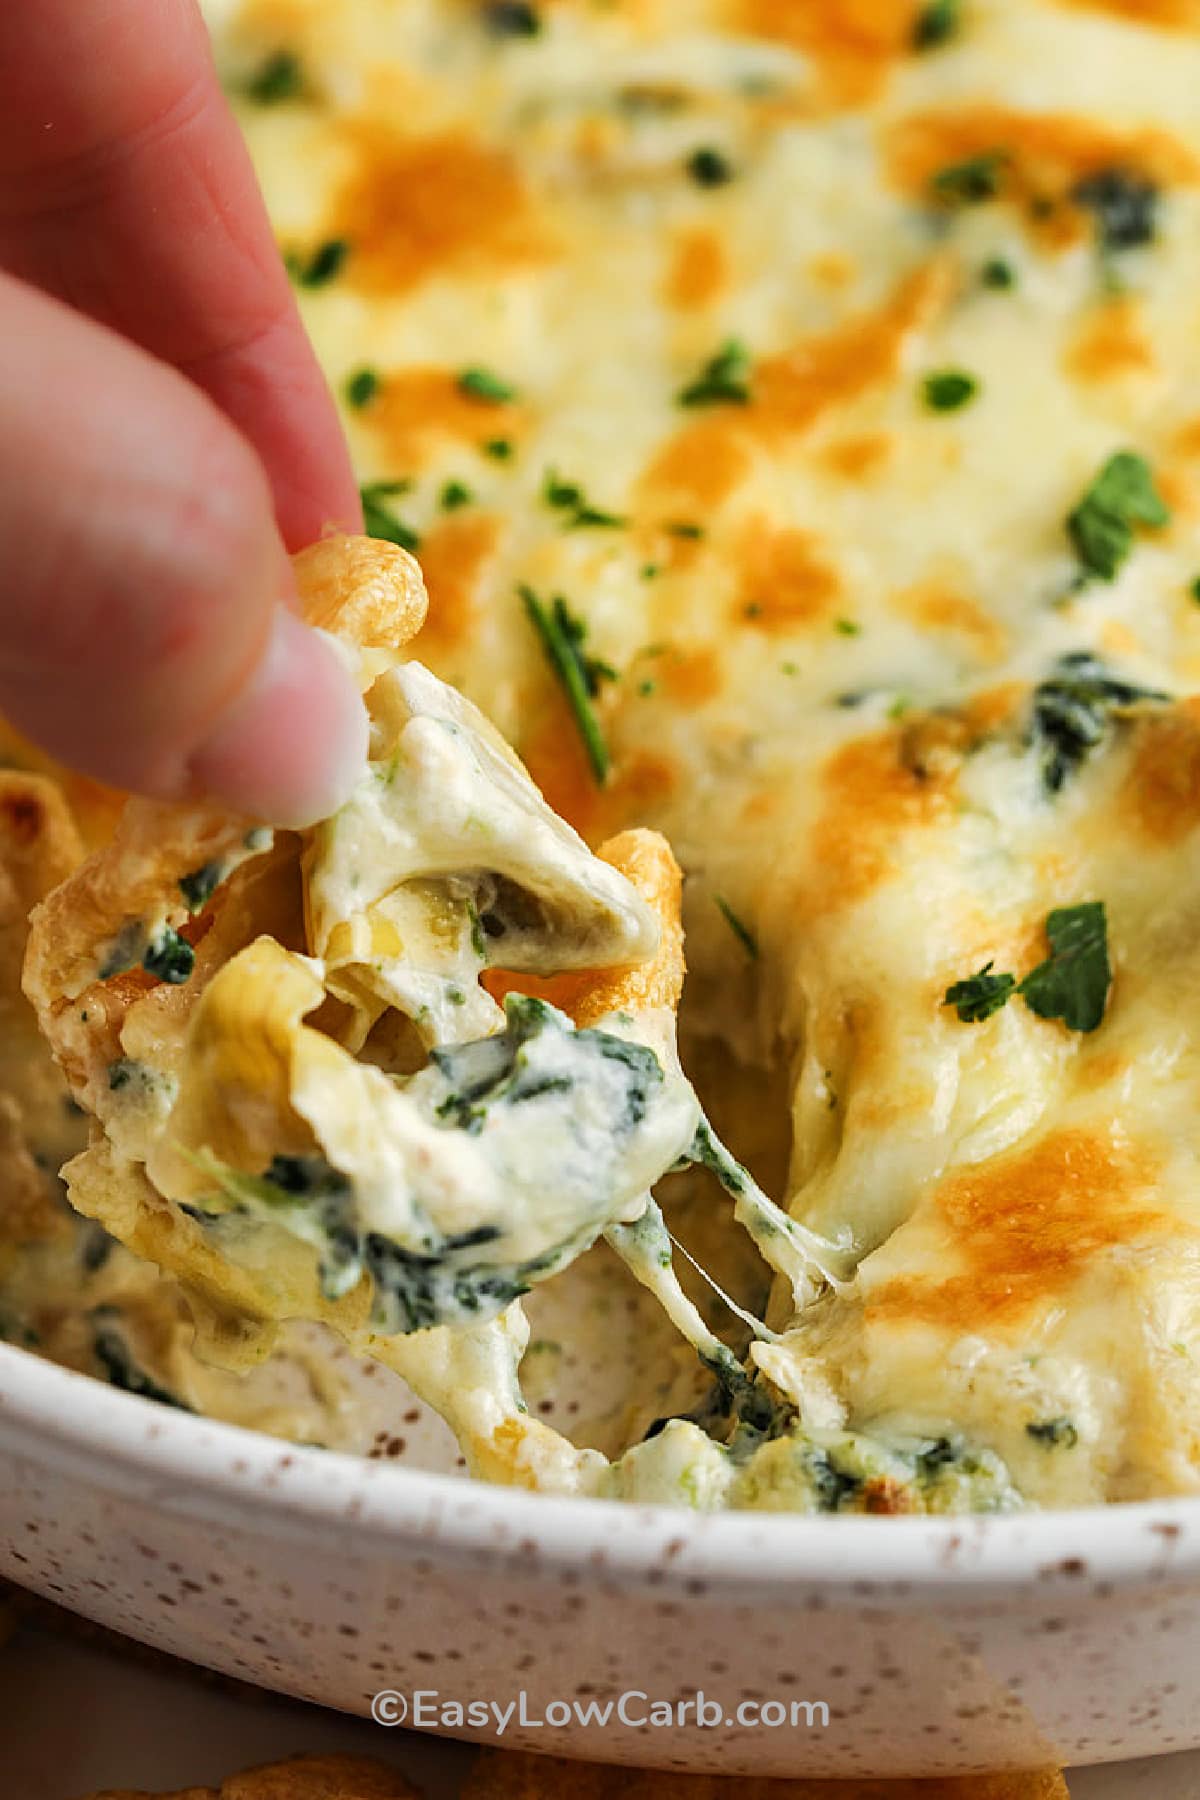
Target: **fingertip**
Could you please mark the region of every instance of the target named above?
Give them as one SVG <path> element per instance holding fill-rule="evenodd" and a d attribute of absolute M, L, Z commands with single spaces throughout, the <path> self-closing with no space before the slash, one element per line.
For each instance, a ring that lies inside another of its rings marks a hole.
<path fill-rule="evenodd" d="M 365 766 L 368 748 L 368 719 L 360 693 L 334 647 L 282 605 L 277 608 L 266 650 L 247 686 L 224 712 L 188 765 L 189 785 L 241 812 L 285 828 L 302 828 L 331 815 L 345 802 Z"/>

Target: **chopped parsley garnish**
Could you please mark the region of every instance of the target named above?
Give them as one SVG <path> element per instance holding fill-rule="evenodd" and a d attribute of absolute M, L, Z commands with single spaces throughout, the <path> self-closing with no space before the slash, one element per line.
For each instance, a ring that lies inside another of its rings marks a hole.
<path fill-rule="evenodd" d="M 1133 549 L 1133 528 L 1136 523 L 1158 528 L 1169 523 L 1172 514 L 1156 488 L 1150 465 L 1139 454 L 1122 450 L 1111 457 L 1067 519 L 1067 529 L 1085 574 L 1111 583 Z"/>
<path fill-rule="evenodd" d="M 586 656 L 584 648 L 588 629 L 583 621 L 572 615 L 565 600 L 558 595 L 548 608 L 526 584 L 518 589 L 527 615 L 539 635 L 548 658 L 564 689 L 597 782 L 603 785 L 609 773 L 610 757 L 593 704 L 603 682 L 616 679 L 616 672 L 606 662 Z"/>
<path fill-rule="evenodd" d="M 961 27 L 961 0 L 930 0 L 918 13 L 913 29 L 912 41 L 915 49 L 922 50 L 938 47 L 950 40 Z"/>
<path fill-rule="evenodd" d="M 715 902 L 723 917 L 749 957 L 753 960 L 757 960 L 759 956 L 759 944 L 755 935 L 722 896 L 715 895 Z"/>
<path fill-rule="evenodd" d="M 167 926 L 145 951 L 141 964 L 147 973 L 168 984 L 181 985 L 187 981 L 194 969 L 195 953 L 192 945 L 182 938 L 174 928 Z"/>
<path fill-rule="evenodd" d="M 957 410 L 969 403 L 979 391 L 979 382 L 975 377 L 963 371 L 945 370 L 931 373 L 923 380 L 923 393 L 926 405 L 933 411 L 944 412 Z"/>
<path fill-rule="evenodd" d="M 1112 979 L 1107 942 L 1107 926 L 1104 902 L 1094 901 L 1052 910 L 1044 923 L 1051 954 L 1019 982 L 1010 974 L 992 974 L 990 962 L 975 975 L 952 985 L 944 995 L 944 1004 L 954 1006 L 963 1023 L 980 1023 L 1002 1008 L 1016 992 L 1039 1017 L 1061 1020 L 1069 1029 L 1085 1033 L 1096 1029 L 1103 1019 Z"/>
<path fill-rule="evenodd" d="M 996 149 L 975 155 L 958 163 L 945 166 L 932 176 L 930 186 L 933 197 L 943 204 L 954 207 L 980 204 L 996 198 L 1000 191 L 1002 174 L 1007 158 L 1004 150 Z"/>
<path fill-rule="evenodd" d="M 1033 691 L 1032 736 L 1041 753 L 1041 776 L 1046 792 L 1058 793 L 1109 733 L 1113 714 L 1143 702 L 1164 702 L 1171 697 L 1162 691 L 1140 687 L 1111 675 L 1103 663 L 1089 652 L 1074 652 L 1060 658 L 1055 673 Z"/>
<path fill-rule="evenodd" d="M 704 527 L 697 523 L 689 521 L 668 521 L 664 528 L 668 534 L 680 540 L 693 541 L 698 541 L 703 539 L 705 535 Z"/>
<path fill-rule="evenodd" d="M 474 497 L 471 489 L 459 480 L 451 479 L 444 484 L 440 492 L 439 501 L 442 510 L 449 511 L 457 510 L 471 503 Z"/>
<path fill-rule="evenodd" d="M 541 32 L 541 20 L 534 7 L 523 0 L 488 0 L 483 9 L 483 17 L 486 27 L 494 36 L 502 38 L 535 38 Z"/>
<path fill-rule="evenodd" d="M 986 260 L 980 271 L 980 280 L 985 287 L 998 291 L 1008 291 L 1016 286 L 1017 276 L 1012 264 L 1003 258 L 997 257 Z"/>
<path fill-rule="evenodd" d="M 365 485 L 360 490 L 364 514 L 365 535 L 392 543 L 410 552 L 415 552 L 420 546 L 420 535 L 401 520 L 384 501 L 408 490 L 411 485 L 407 480 L 377 482 Z"/>
<path fill-rule="evenodd" d="M 734 178 L 733 166 L 721 152 L 711 147 L 700 147 L 687 158 L 686 168 L 689 175 L 698 185 L 708 189 L 729 184 Z"/>
<path fill-rule="evenodd" d="M 484 442 L 480 447 L 484 455 L 496 461 L 505 461 L 510 460 L 514 452 L 514 446 L 510 440 L 502 438 L 493 438 Z"/>
<path fill-rule="evenodd" d="M 268 57 L 247 84 L 246 93 L 251 100 L 264 105 L 276 104 L 303 97 L 306 85 L 303 66 L 296 53 L 286 50 L 279 50 Z"/>
<path fill-rule="evenodd" d="M 582 488 L 577 484 L 561 480 L 553 469 L 546 474 L 542 497 L 549 506 L 565 513 L 564 530 L 590 527 L 615 528 L 624 526 L 627 522 L 625 518 L 594 506 L 588 502 Z"/>
<path fill-rule="evenodd" d="M 681 390 L 677 397 L 680 406 L 691 407 L 724 404 L 746 405 L 750 399 L 749 383 L 750 367 L 748 352 L 739 341 L 731 339 L 705 364 L 696 380 Z"/>
<path fill-rule="evenodd" d="M 318 289 L 332 283 L 342 271 L 350 253 L 350 245 L 345 239 L 329 239 L 317 246 L 307 259 L 294 253 L 285 259 L 292 278 L 300 286 L 307 289 Z"/>
<path fill-rule="evenodd" d="M 1030 1437 L 1047 1447 L 1074 1448 L 1078 1442 L 1078 1431 L 1071 1419 L 1065 1416 L 1059 1416 L 1054 1418 L 1026 1423 L 1025 1430 Z"/>
<path fill-rule="evenodd" d="M 187 906 L 193 914 L 201 911 L 218 887 L 224 876 L 226 867 L 224 862 L 218 859 L 207 863 L 196 870 L 181 877 L 178 885 Z"/>
<path fill-rule="evenodd" d="M 493 372 L 481 367 L 471 367 L 462 371 L 457 378 L 457 386 L 462 394 L 489 404 L 500 405 L 516 399 L 516 390 Z"/>
<path fill-rule="evenodd" d="M 1083 178 L 1072 190 L 1071 199 L 1094 215 L 1099 248 L 1103 253 L 1111 254 L 1152 243 L 1156 237 L 1159 191 L 1153 182 L 1137 172 L 1115 167 L 1100 170 Z"/>
<path fill-rule="evenodd" d="M 359 410 L 368 405 L 378 394 L 381 383 L 378 371 L 369 367 L 362 367 L 352 373 L 346 382 L 344 390 L 346 401 L 352 408 Z"/>
<path fill-rule="evenodd" d="M 836 620 L 834 624 L 835 631 L 840 635 L 847 637 L 856 637 L 861 634 L 863 627 L 859 622 L 847 617 L 841 617 Z"/>
<path fill-rule="evenodd" d="M 1006 1004 L 1016 987 L 1016 979 L 1011 973 L 992 974 L 993 964 L 990 960 L 978 973 L 952 984 L 946 991 L 943 1004 L 955 1006 L 961 1022 L 974 1023 L 985 1021 Z"/>

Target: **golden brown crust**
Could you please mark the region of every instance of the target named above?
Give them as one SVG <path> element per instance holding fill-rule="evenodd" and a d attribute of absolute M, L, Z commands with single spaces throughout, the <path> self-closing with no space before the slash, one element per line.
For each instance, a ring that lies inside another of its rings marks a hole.
<path fill-rule="evenodd" d="M 218 1788 L 195 1788 L 154 1796 L 143 1790 L 107 1790 L 88 1796 L 86 1800 L 421 1800 L 416 1789 L 395 1771 L 369 1758 L 334 1756 L 314 1756 L 265 1765 L 231 1777 Z"/>
<path fill-rule="evenodd" d="M 735 1793 L 738 1800 L 1070 1800 L 1063 1773 L 1049 1770 L 975 1776 L 900 1779 L 736 1779 L 721 1775 L 696 1776 L 617 1768 L 487 1750 L 474 1763 L 461 1800 L 553 1800 L 567 1792 L 576 1800 L 723 1800 Z"/>

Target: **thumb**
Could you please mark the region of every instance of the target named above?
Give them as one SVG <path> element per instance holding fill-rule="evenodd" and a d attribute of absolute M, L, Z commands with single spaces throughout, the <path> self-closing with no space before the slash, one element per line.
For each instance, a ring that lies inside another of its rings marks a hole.
<path fill-rule="evenodd" d="M 282 825 L 304 825 L 338 808 L 366 754 L 367 722 L 360 696 L 332 647 L 295 617 L 291 569 L 275 524 L 268 481 L 255 453 L 197 388 L 122 340 L 18 282 L 0 275 L 0 712 L 60 760 L 111 784 L 164 799 L 206 793 L 237 810 Z"/>

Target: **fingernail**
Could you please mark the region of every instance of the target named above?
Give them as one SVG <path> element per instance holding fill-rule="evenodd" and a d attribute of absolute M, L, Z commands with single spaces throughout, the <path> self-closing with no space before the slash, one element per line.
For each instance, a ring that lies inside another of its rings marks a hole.
<path fill-rule="evenodd" d="M 366 764 L 369 724 L 361 696 L 333 646 L 282 605 L 277 608 L 267 649 L 247 687 L 239 694 L 189 765 L 190 785 L 242 812 L 285 828 L 300 828 L 332 814 L 345 802 Z"/>

